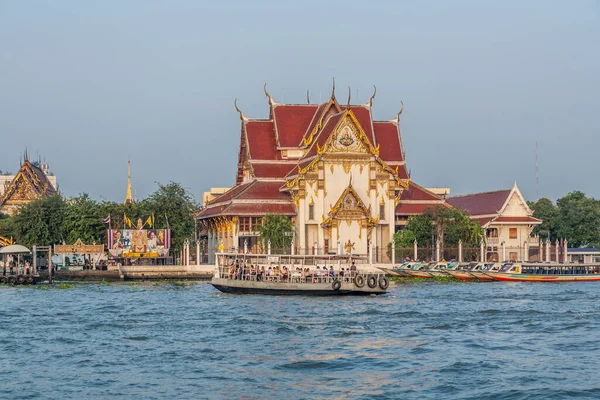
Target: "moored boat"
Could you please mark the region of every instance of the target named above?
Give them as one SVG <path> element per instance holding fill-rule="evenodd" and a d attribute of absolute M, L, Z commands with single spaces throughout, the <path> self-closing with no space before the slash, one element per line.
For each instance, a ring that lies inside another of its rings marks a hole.
<path fill-rule="evenodd" d="M 581 264 L 559 263 L 523 263 L 521 264 L 507 264 L 499 271 L 486 273 L 490 278 L 500 281 L 548 282 L 600 281 L 600 264 Z"/>

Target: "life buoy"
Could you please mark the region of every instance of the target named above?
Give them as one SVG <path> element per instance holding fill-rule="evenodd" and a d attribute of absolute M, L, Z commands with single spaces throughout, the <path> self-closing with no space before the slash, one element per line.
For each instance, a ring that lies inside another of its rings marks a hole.
<path fill-rule="evenodd" d="M 367 284 L 369 288 L 375 288 L 377 285 L 377 280 L 375 276 L 371 275 L 369 275 L 367 279 Z"/>
<path fill-rule="evenodd" d="M 32 275 L 28 275 L 26 278 L 26 282 L 29 284 L 33 284 L 34 282 L 34 277 Z"/>
<path fill-rule="evenodd" d="M 341 290 L 340 289 L 342 284 L 340 283 L 342 282 L 337 279 L 333 281 L 332 285 L 332 289 L 335 291 Z"/>
<path fill-rule="evenodd" d="M 25 276 L 22 275 L 18 275 L 16 280 L 18 284 L 24 284 L 26 280 Z"/>
<path fill-rule="evenodd" d="M 7 278 L 7 283 L 11 284 L 15 284 L 16 282 L 16 278 L 13 276 L 11 276 Z"/>
<path fill-rule="evenodd" d="M 387 277 L 383 276 L 379 279 L 379 286 L 382 290 L 386 290 L 389 286 L 389 281 Z"/>
<path fill-rule="evenodd" d="M 354 280 L 355 285 L 360 288 L 364 286 L 365 284 L 365 279 L 363 275 L 357 275 Z"/>

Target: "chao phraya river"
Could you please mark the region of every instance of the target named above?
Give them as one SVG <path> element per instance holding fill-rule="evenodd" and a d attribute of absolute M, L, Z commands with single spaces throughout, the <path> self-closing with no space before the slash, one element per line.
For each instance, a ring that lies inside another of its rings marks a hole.
<path fill-rule="evenodd" d="M 394 285 L 386 296 L 331 298 L 244 296 L 223 295 L 205 283 L 183 285 L 142 283 L 138 284 L 80 285 L 70 288 L 0 287 L 0 378 L 0 397 L 14 399 L 51 398 L 60 399 L 107 398 L 138 399 L 213 398 L 366 398 L 497 399 L 600 398 L 600 283 L 535 284 L 527 283 L 418 283 Z"/>

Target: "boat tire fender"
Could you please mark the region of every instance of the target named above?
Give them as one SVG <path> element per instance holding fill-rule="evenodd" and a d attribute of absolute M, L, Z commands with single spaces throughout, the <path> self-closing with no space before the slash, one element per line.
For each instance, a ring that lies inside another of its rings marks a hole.
<path fill-rule="evenodd" d="M 365 279 L 363 275 L 357 275 L 354 280 L 355 285 L 360 288 L 364 286 L 365 284 Z"/>
<path fill-rule="evenodd" d="M 389 281 L 387 277 L 383 276 L 379 279 L 379 286 L 382 290 L 386 290 L 389 286 Z"/>
<path fill-rule="evenodd" d="M 367 284 L 369 288 L 375 288 L 377 285 L 377 280 L 375 276 L 371 275 L 369 275 L 367 279 Z"/>
<path fill-rule="evenodd" d="M 1 277 L 0 278 L 0 284 L 4 284 L 7 283 L 7 278 L 3 276 Z"/>
<path fill-rule="evenodd" d="M 24 284 L 26 280 L 25 276 L 21 275 L 18 275 L 16 280 L 17 280 L 18 285 L 19 284 Z"/>
<path fill-rule="evenodd" d="M 335 291 L 339 291 L 341 287 L 341 281 L 340 281 L 337 279 L 333 281 L 332 285 L 332 289 Z"/>
<path fill-rule="evenodd" d="M 28 275 L 26 278 L 26 283 L 29 284 L 33 284 L 34 282 L 34 277 L 32 275 Z"/>
<path fill-rule="evenodd" d="M 16 282 L 16 278 L 13 276 L 11 276 L 7 278 L 7 283 L 10 284 L 15 284 Z"/>

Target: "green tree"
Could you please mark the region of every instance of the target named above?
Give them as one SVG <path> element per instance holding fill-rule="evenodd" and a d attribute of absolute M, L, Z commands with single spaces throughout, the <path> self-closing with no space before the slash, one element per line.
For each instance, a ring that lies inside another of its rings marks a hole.
<path fill-rule="evenodd" d="M 61 243 L 64 238 L 63 223 L 65 204 L 64 199 L 58 194 L 52 196 L 41 198 L 22 206 L 12 222 L 15 235 L 19 243 L 29 247 L 35 245 L 51 245 Z"/>
<path fill-rule="evenodd" d="M 542 198 L 535 202 L 529 202 L 528 205 L 532 209 L 534 217 L 542 220 L 542 224 L 536 226 L 532 233 L 539 236 L 544 239 L 549 238 L 557 238 L 557 226 L 559 222 L 559 212 L 557 207 L 549 198 Z"/>
<path fill-rule="evenodd" d="M 290 248 L 293 235 L 295 229 L 293 224 L 287 216 L 276 214 L 268 214 L 263 217 L 261 225 L 259 229 L 260 239 L 265 249 L 267 248 L 269 240 L 270 241 L 272 249 L 286 249 Z"/>
<path fill-rule="evenodd" d="M 77 239 L 81 239 L 85 243 L 104 243 L 106 238 L 105 227 L 102 220 L 105 216 L 101 207 L 97 202 L 89 198 L 88 194 L 82 194 L 78 197 L 67 200 L 64 214 L 63 227 L 65 234 L 65 241 L 70 244 L 74 243 Z"/>
<path fill-rule="evenodd" d="M 142 219 L 142 212 L 147 218 L 151 213 L 155 213 L 155 222 L 157 226 L 162 226 L 166 228 L 166 220 L 165 216 L 168 217 L 168 224 L 172 231 L 172 240 L 174 249 L 181 249 L 185 240 L 188 239 L 194 240 L 196 224 L 195 222 L 196 214 L 200 208 L 191 194 L 183 187 L 179 183 L 171 182 L 166 185 L 159 184 L 159 188 L 145 200 L 137 204 L 135 210 L 131 210 L 132 214 L 137 211 Z"/>
<path fill-rule="evenodd" d="M 419 246 L 424 247 L 428 247 L 432 246 L 432 238 L 434 234 L 434 222 L 433 218 L 431 214 L 426 213 L 426 214 L 411 216 L 408 220 L 405 230 L 411 231 L 416 239 Z"/>
<path fill-rule="evenodd" d="M 585 194 L 579 191 L 574 191 L 569 193 L 557 201 L 558 214 L 555 237 L 560 239 L 563 238 L 567 239 L 571 247 L 592 246 L 600 246 L 600 201 L 592 198 L 588 198 Z"/>
<path fill-rule="evenodd" d="M 410 257 L 412 254 L 412 249 L 416 238 L 414 232 L 410 230 L 405 228 L 394 233 L 393 238 L 395 244 L 396 258 L 398 260 L 405 257 Z M 387 255 L 391 260 L 392 243 L 388 243 L 387 250 Z"/>

